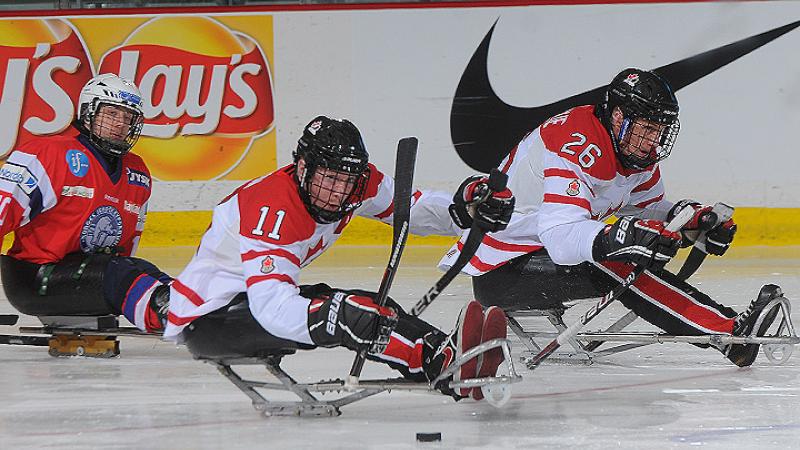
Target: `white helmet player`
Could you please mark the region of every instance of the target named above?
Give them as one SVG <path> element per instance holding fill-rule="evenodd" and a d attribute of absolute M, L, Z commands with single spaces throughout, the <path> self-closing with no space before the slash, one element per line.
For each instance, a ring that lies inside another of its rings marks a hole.
<path fill-rule="evenodd" d="M 142 96 L 135 84 L 114 74 L 107 73 L 99 75 L 88 81 L 81 91 L 78 102 L 78 114 L 77 127 L 100 152 L 112 157 L 120 157 L 130 151 L 141 133 L 143 122 Z"/>

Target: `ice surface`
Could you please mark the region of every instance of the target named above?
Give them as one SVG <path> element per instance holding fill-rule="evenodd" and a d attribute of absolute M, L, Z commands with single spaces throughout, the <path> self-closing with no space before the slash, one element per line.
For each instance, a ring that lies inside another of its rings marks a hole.
<path fill-rule="evenodd" d="M 682 344 L 652 345 L 607 358 L 592 365 L 545 364 L 532 372 L 517 364 L 525 380 L 514 386 L 514 396 L 504 410 L 469 401 L 454 402 L 443 396 L 401 392 L 383 393 L 342 408 L 343 415 L 332 419 L 264 418 L 252 408 L 249 399 L 210 366 L 193 360 L 185 349 L 150 339 L 121 338 L 122 356 L 108 360 L 80 358 L 51 358 L 42 347 L 0 346 L 0 448 L 15 448 L 276 448 L 540 448 L 689 448 L 797 448 L 800 437 L 800 353 L 783 366 L 769 366 L 762 353 L 752 368 L 736 369 L 717 352 Z M 788 298 L 800 299 L 800 248 L 741 249 L 730 257 L 710 259 L 691 281 L 718 301 L 742 310 L 765 282 L 780 284 Z M 387 249 L 334 249 L 303 272 L 303 283 L 324 281 L 336 286 L 376 289 L 387 259 Z M 391 295 L 409 308 L 441 274 L 431 267 L 443 251 L 409 248 Z M 340 349 L 303 352 L 285 359 L 284 368 L 298 380 L 308 382 L 345 376 L 352 361 L 352 353 Z M 469 279 L 460 277 L 422 316 L 432 323 L 449 331 L 470 291 Z M 140 256 L 150 258 L 170 273 L 178 273 L 193 250 L 144 249 Z M 395 376 L 389 369 L 367 362 L 364 377 Z M 442 432 L 441 443 L 416 443 L 416 432 Z M 626 312 L 620 305 L 613 305 L 599 319 L 610 321 Z M 0 302 L 0 313 L 14 312 L 4 297 Z M 33 317 L 21 317 L 21 326 L 39 325 Z M 571 309 L 568 319 L 582 313 L 589 304 Z M 0 327 L 3 333 L 16 333 L 16 327 Z M 521 352 L 521 344 L 515 341 L 514 356 Z M 261 373 L 249 367 L 246 374 Z M 799 306 L 792 316 L 798 321 Z"/>

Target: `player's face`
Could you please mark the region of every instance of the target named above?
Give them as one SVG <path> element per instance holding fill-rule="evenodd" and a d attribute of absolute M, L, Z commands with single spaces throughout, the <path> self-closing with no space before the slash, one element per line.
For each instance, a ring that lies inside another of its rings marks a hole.
<path fill-rule="evenodd" d="M 114 141 L 124 142 L 129 134 L 135 116 L 134 112 L 124 107 L 116 105 L 107 105 L 101 105 L 95 116 L 93 132 L 97 136 L 103 139 Z"/>
<path fill-rule="evenodd" d="M 643 161 L 651 160 L 655 161 L 658 160 L 658 155 L 661 145 L 661 139 L 667 129 L 666 125 L 660 124 L 641 118 L 637 118 L 627 124 L 627 129 L 623 130 L 624 122 L 624 118 L 617 108 L 612 116 L 612 126 L 616 135 L 619 136 L 622 131 L 623 134 L 619 142 L 619 147 L 622 154 Z"/>
<path fill-rule="evenodd" d="M 312 204 L 324 210 L 331 211 L 338 211 L 349 199 L 355 189 L 358 178 L 357 176 L 349 173 L 336 171 L 332 169 L 319 167 L 312 176 L 310 185 L 308 189 Z"/>

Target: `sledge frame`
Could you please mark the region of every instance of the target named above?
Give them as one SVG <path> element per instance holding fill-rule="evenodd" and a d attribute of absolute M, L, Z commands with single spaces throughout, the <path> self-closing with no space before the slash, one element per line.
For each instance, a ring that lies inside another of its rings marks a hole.
<path fill-rule="evenodd" d="M 778 307 L 777 329 L 765 336 L 735 336 L 724 334 L 712 334 L 693 336 L 678 336 L 655 332 L 643 332 L 623 331 L 639 317 L 631 310 L 602 331 L 578 333 L 574 338 L 568 340 L 571 348 L 554 354 L 553 359 L 562 362 L 576 362 L 590 364 L 597 358 L 613 355 L 629 350 L 653 344 L 674 343 L 706 344 L 721 348 L 733 344 L 761 344 L 763 353 L 772 364 L 784 364 L 792 354 L 795 346 L 800 342 L 791 320 L 791 306 L 788 299 L 782 296 L 774 299 L 767 305 L 757 320 L 754 329 L 759 329 L 768 311 Z M 578 302 L 568 302 L 561 308 L 533 310 L 506 310 L 511 331 L 519 338 L 526 349 L 521 356 L 521 361 L 527 365 L 532 355 L 538 354 L 542 349 L 537 339 L 553 339 L 567 328 L 563 318 L 564 311 Z M 555 330 L 551 331 L 537 331 L 520 322 L 536 317 L 546 318 Z M 610 347 L 605 344 L 617 344 Z"/>
<path fill-rule="evenodd" d="M 254 408 L 266 416 L 333 417 L 341 414 L 340 408 L 355 402 L 385 391 L 389 393 L 393 390 L 427 392 L 442 395 L 434 388 L 441 382 L 454 374 L 464 363 L 486 351 L 496 348 L 501 348 L 504 355 L 503 363 L 505 374 L 491 377 L 476 378 L 449 383 L 450 389 L 465 388 L 497 387 L 501 389 L 510 389 L 510 385 L 522 380 L 515 370 L 510 351 L 510 341 L 506 339 L 495 339 L 483 343 L 467 351 L 453 362 L 446 370 L 430 383 L 413 382 L 400 378 L 393 378 L 370 380 L 360 380 L 357 385 L 349 386 L 344 379 L 335 379 L 313 383 L 299 383 L 280 366 L 283 357 L 292 354 L 295 350 L 278 350 L 268 355 L 255 357 L 211 358 L 196 356 L 195 358 L 215 366 L 220 373 L 251 399 Z M 266 369 L 278 382 L 253 381 L 242 378 L 233 367 L 240 365 L 263 365 Z M 295 401 L 273 401 L 259 390 L 269 390 L 291 392 L 299 398 Z M 341 397 L 330 400 L 321 399 L 318 394 L 345 393 Z"/>

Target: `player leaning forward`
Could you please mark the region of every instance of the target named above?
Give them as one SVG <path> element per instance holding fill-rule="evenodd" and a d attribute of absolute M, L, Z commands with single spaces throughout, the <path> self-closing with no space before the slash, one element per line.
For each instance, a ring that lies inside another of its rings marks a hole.
<path fill-rule="evenodd" d="M 141 158 L 130 151 L 140 134 L 143 122 L 141 94 L 134 84 L 113 74 L 102 74 L 90 80 L 82 89 L 79 97 L 77 119 L 63 135 L 33 139 L 12 152 L 0 170 L 0 237 L 14 231 L 14 242 L 7 255 L 0 257 L 3 287 L 10 303 L 22 313 L 39 316 L 54 316 L 123 314 L 141 329 L 160 328 L 155 299 L 167 299 L 169 278 L 149 262 L 133 257 L 143 228 L 151 188 L 149 171 Z"/>
<path fill-rule="evenodd" d="M 193 353 L 207 357 L 254 356 L 272 349 L 344 346 L 355 351 L 370 344 L 369 358 L 386 363 L 413 381 L 432 381 L 459 355 L 483 341 L 506 336 L 506 317 L 499 308 L 489 308 L 485 316 L 479 303 L 472 301 L 462 310 L 455 329 L 450 336 L 406 312 L 391 299 L 385 308 L 373 303 L 374 292 L 335 289 L 324 284 L 300 286 L 300 270 L 331 246 L 343 232 L 353 214 L 392 223 L 394 180 L 372 165 L 358 129 L 351 122 L 318 116 L 305 127 L 294 156 L 294 163 L 241 186 L 214 209 L 211 226 L 205 234 L 194 258 L 172 284 L 165 337 L 185 342 Z M 411 233 L 455 235 L 460 231 L 449 215 L 450 195 L 431 191 L 415 191 L 409 216 Z M 497 231 L 506 225 L 513 209 L 513 198 L 507 189 L 488 197 L 477 207 L 476 220 Z M 489 351 L 484 358 L 463 365 L 454 377 L 461 379 L 494 375 L 503 355 Z M 469 389 L 456 393 L 438 385 L 440 390 L 457 398 L 470 395 Z M 457 195 L 471 197 L 473 191 Z"/>
<path fill-rule="evenodd" d="M 770 301 L 782 293 L 776 285 L 765 285 L 747 310 L 739 315 L 662 268 L 674 256 L 679 245 L 688 246 L 697 238 L 699 222 L 711 208 L 689 199 L 674 204 L 666 199 L 658 162 L 668 156 L 679 130 L 678 102 L 668 82 L 653 72 L 627 68 L 613 79 L 601 104 L 580 106 L 553 117 L 527 135 L 500 165 L 509 176 L 509 186 L 517 198 L 515 211 L 506 230 L 488 235 L 465 271 L 472 276 L 476 299 L 485 305 L 499 305 L 507 309 L 537 309 L 561 306 L 561 301 L 602 296 L 622 281 L 633 269 L 632 262 L 649 268 L 621 297 L 621 302 L 641 317 L 672 335 L 732 334 L 737 335 L 763 334 L 776 317 L 777 307 L 770 311 L 759 330 L 754 330 L 758 318 Z M 707 232 L 707 248 L 710 254 L 723 255 L 732 241 L 737 226 L 730 220 Z M 748 366 L 755 360 L 759 345 L 728 345 L 719 348 L 735 365 Z M 695 214 L 681 234 L 665 231 L 665 225 L 681 207 L 693 207 Z M 451 252 L 441 261 L 444 266 L 451 264 L 458 252 Z M 611 227 L 602 222 L 613 214 L 621 218 Z"/>

